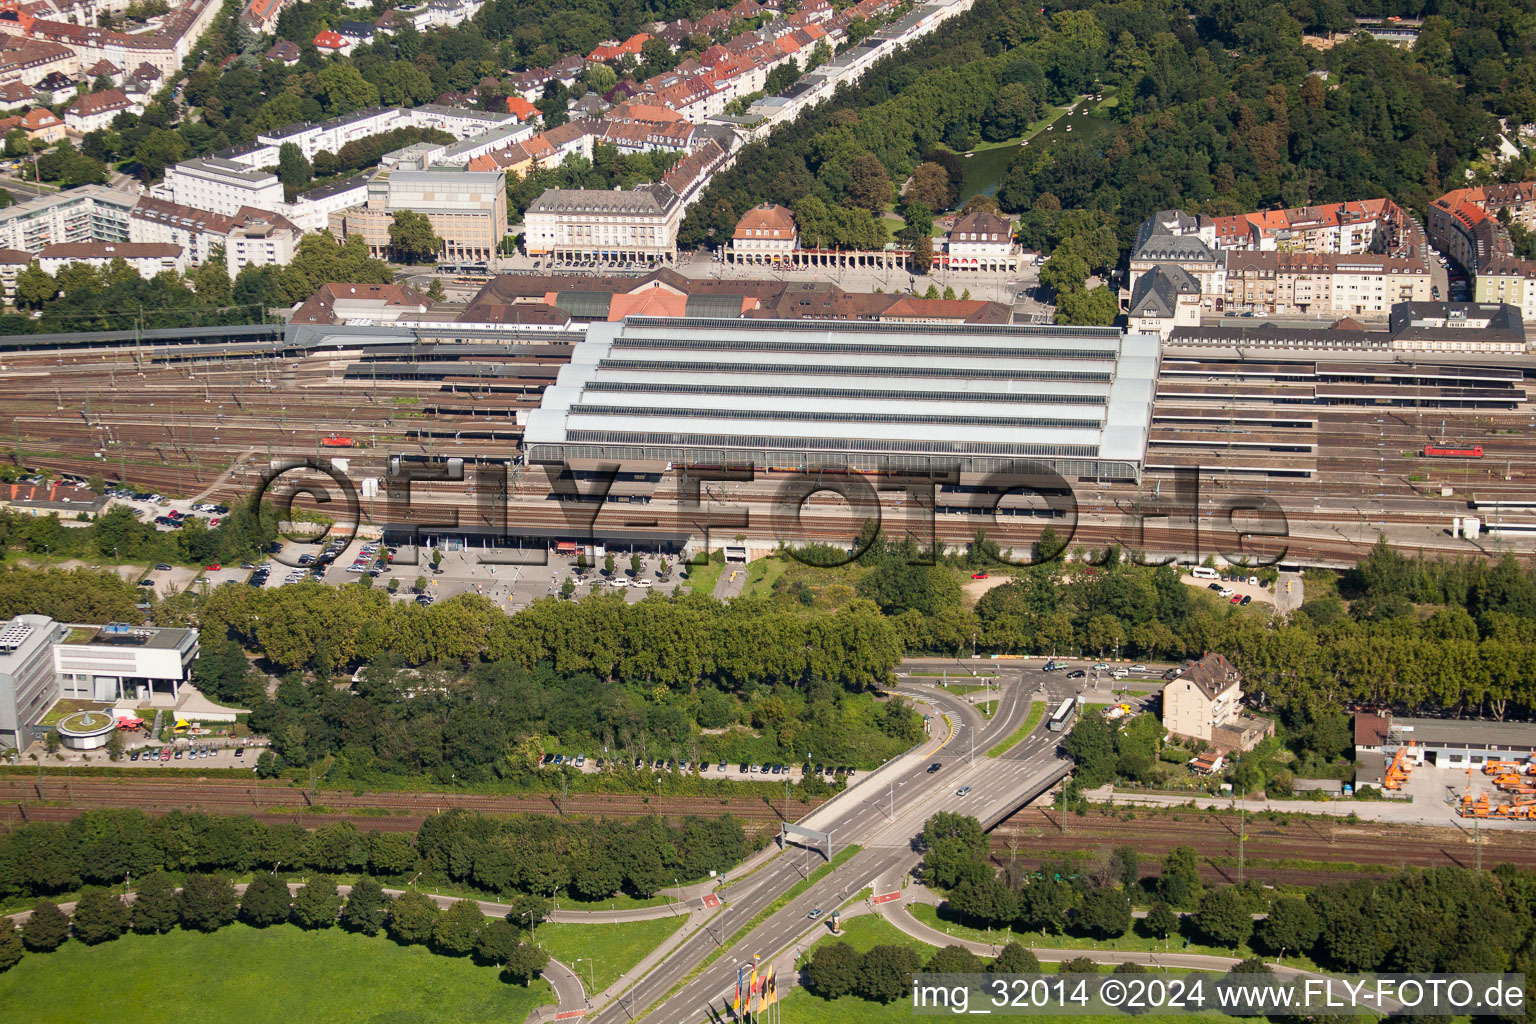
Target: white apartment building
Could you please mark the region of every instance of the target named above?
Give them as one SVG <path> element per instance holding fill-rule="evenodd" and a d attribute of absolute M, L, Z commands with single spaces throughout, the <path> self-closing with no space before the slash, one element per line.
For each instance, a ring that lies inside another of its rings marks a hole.
<path fill-rule="evenodd" d="M 109 127 L 119 113 L 142 114 L 144 110 L 143 105 L 129 98 L 117 89 L 109 89 L 76 98 L 65 110 L 64 117 L 66 127 L 70 132 L 80 135 Z"/>
<path fill-rule="evenodd" d="M 304 232 L 279 213 L 244 207 L 231 217 L 144 196 L 134 209 L 130 223 L 130 241 L 176 245 L 185 250 L 187 266 L 198 266 L 208 261 L 219 246 L 225 247 L 224 260 L 232 279 L 246 266 L 287 266 Z"/>
<path fill-rule="evenodd" d="M 164 182 L 154 188 L 152 194 L 182 205 L 233 216 L 241 207 L 275 210 L 284 202 L 283 187 L 274 173 L 255 169 L 222 158 L 206 157 L 182 162 L 168 168 Z"/>
<path fill-rule="evenodd" d="M 294 203 L 284 205 L 278 210 L 301 230 L 307 232 L 319 232 L 325 230 L 332 214 L 365 204 L 368 196 L 368 176 L 358 175 L 339 182 L 313 189 L 296 197 Z"/>
<path fill-rule="evenodd" d="M 119 258 L 140 276 L 148 280 L 164 271 L 185 272 L 186 266 L 184 250 L 175 245 L 163 243 L 147 243 L 74 242 L 54 244 L 45 248 L 36 256 L 39 267 L 46 273 L 54 275 L 67 266 L 84 263 L 99 269 L 110 265 Z"/>
<path fill-rule="evenodd" d="M 24 201 L 0 210 L 0 248 L 19 250 L 35 254 L 50 245 L 67 242 L 96 241 L 130 241 L 130 215 L 139 197 L 134 195 L 94 184 Z"/>

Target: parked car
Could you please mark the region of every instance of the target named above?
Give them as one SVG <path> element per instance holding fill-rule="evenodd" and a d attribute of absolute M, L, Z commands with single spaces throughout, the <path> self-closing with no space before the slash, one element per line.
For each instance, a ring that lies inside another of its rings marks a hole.
<path fill-rule="evenodd" d="M 971 578 L 977 580 L 984 580 L 989 578 L 989 574 L 985 571 L 979 571 L 971 574 Z"/>

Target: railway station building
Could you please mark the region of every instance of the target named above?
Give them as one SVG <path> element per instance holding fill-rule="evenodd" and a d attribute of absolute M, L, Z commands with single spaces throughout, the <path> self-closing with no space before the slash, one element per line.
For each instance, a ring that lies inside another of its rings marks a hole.
<path fill-rule="evenodd" d="M 840 466 L 864 472 L 994 472 L 1022 459 L 1047 465 L 1069 480 L 1138 481 L 1141 473 L 1159 357 L 1158 338 L 1110 329 L 1049 326 L 957 325 L 631 317 L 621 322 L 593 324 L 525 425 L 525 450 L 530 464 L 594 460 L 795 469 Z"/>

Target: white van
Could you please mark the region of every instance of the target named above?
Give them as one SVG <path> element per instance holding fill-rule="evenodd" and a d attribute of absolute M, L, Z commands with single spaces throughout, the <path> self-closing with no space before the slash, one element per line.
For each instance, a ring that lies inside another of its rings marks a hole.
<path fill-rule="evenodd" d="M 1191 569 L 1191 575 L 1196 578 L 1207 579 L 1217 579 L 1219 574 L 1214 568 L 1203 566 L 1196 566 Z"/>

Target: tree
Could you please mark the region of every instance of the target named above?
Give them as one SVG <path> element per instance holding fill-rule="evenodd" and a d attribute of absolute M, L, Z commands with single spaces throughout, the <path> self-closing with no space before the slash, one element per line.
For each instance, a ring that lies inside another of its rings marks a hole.
<path fill-rule="evenodd" d="M 433 946 L 439 952 L 455 956 L 466 956 L 473 953 L 485 920 L 477 902 L 465 899 L 454 902 L 435 922 L 433 930 Z"/>
<path fill-rule="evenodd" d="M 1090 273 L 1088 265 L 1081 256 L 1068 247 L 1059 247 L 1041 267 L 1039 274 L 1041 283 L 1050 288 L 1059 296 L 1070 292 L 1081 291 Z"/>
<path fill-rule="evenodd" d="M 387 908 L 388 898 L 378 882 L 365 875 L 352 886 L 340 915 L 340 924 L 347 930 L 370 936 L 377 934 L 384 923 Z"/>
<path fill-rule="evenodd" d="M 351 62 L 341 63 L 330 63 L 316 75 L 316 89 L 314 95 L 326 113 L 333 116 L 358 110 L 377 105 L 379 101 L 379 89 L 364 78 Z"/>
<path fill-rule="evenodd" d="M 293 902 L 293 919 L 300 927 L 312 930 L 335 926 L 342 901 L 335 883 L 328 880 L 313 880 L 298 890 Z"/>
<path fill-rule="evenodd" d="M 528 943 L 520 942 L 509 957 L 503 970 L 502 977 L 508 982 L 525 986 L 540 976 L 549 959 L 547 952 L 541 947 Z"/>
<path fill-rule="evenodd" d="M 389 877 L 399 877 L 415 869 L 418 857 L 412 835 L 405 833 L 389 833 L 372 832 L 368 838 L 368 867 L 371 874 Z"/>
<path fill-rule="evenodd" d="M 1058 974 L 1098 974 L 1098 965 L 1089 957 L 1077 957 L 1059 963 Z"/>
<path fill-rule="evenodd" d="M 271 750 L 266 750 L 259 755 L 256 761 L 254 774 L 260 779 L 268 779 L 280 776 L 285 765 L 281 755 Z"/>
<path fill-rule="evenodd" d="M 936 951 L 923 968 L 924 973 L 939 974 L 957 974 L 961 973 L 978 974 L 982 972 L 984 965 L 978 956 L 962 946 L 951 944 Z"/>
<path fill-rule="evenodd" d="M 265 872 L 257 872 L 241 897 L 240 918 L 255 927 L 266 927 L 287 921 L 290 914 L 292 902 L 289 890 L 285 880 Z"/>
<path fill-rule="evenodd" d="M 180 919 L 184 928 L 210 932 L 232 923 L 239 913 L 239 903 L 233 886 L 227 878 L 208 874 L 194 873 L 188 875 L 183 883 L 180 900 Z"/>
<path fill-rule="evenodd" d="M 863 153 L 854 159 L 849 171 L 848 202 L 875 215 L 881 213 L 890 205 L 892 193 L 891 183 L 884 167 L 876 157 L 869 153 Z"/>
<path fill-rule="evenodd" d="M 1063 750 L 1074 762 L 1074 778 L 1080 787 L 1091 789 L 1113 781 L 1116 760 L 1112 727 L 1098 714 L 1084 714 L 1079 716 L 1071 732 L 1063 743 Z"/>
<path fill-rule="evenodd" d="M 1086 326 L 1110 326 L 1119 314 L 1119 302 L 1115 292 L 1108 287 L 1102 285 L 1089 291 L 1077 290 L 1058 291 L 1055 322 L 1059 324 Z M 1045 274 L 1042 267 L 1042 280 Z"/>
<path fill-rule="evenodd" d="M 391 252 L 397 261 L 410 264 L 428 263 L 435 260 L 442 247 L 442 240 L 435 234 L 431 222 L 425 214 L 410 210 L 401 210 L 394 213 L 389 229 Z"/>
<path fill-rule="evenodd" d="M 1316 913 L 1305 900 L 1292 897 L 1283 897 L 1272 901 L 1265 919 L 1256 923 L 1256 937 L 1264 947 L 1277 955 L 1283 955 L 1285 951 L 1302 952 L 1310 950 L 1320 936 L 1321 922 Z"/>
<path fill-rule="evenodd" d="M 1031 974 L 1040 973 L 1040 962 L 1032 951 L 1019 942 L 1008 942 L 987 968 L 989 972 L 999 974 Z"/>
<path fill-rule="evenodd" d="M 34 952 L 49 952 L 56 949 L 68 939 L 70 934 L 70 921 L 56 903 L 44 900 L 34 905 L 31 915 L 21 928 L 21 940 L 27 949 Z"/>
<path fill-rule="evenodd" d="M 1233 948 L 1240 946 L 1247 941 L 1253 930 L 1253 920 L 1247 902 L 1238 888 L 1234 886 L 1225 886 L 1211 890 L 1205 894 L 1194 917 L 1194 923 L 1213 943 Z"/>
<path fill-rule="evenodd" d="M 35 260 L 18 274 L 16 285 L 16 303 L 19 308 L 30 309 L 39 309 L 58 295 L 59 289 L 55 279 L 40 269 Z"/>
<path fill-rule="evenodd" d="M 280 145 L 277 175 L 284 188 L 286 202 L 292 202 L 294 198 L 313 179 L 313 167 L 297 144 L 289 142 Z"/>
<path fill-rule="evenodd" d="M 921 966 L 917 953 L 909 947 L 890 945 L 878 945 L 873 947 L 860 958 L 855 993 L 868 1000 L 885 1004 L 891 1003 L 901 998 L 910 991 L 913 977 Z"/>
<path fill-rule="evenodd" d="M 8 970 L 21 960 L 24 955 L 24 948 L 23 943 L 17 931 L 8 921 L 0 922 L 0 974 Z"/>
<path fill-rule="evenodd" d="M 1114 849 L 1112 856 L 1113 861 L 1118 870 L 1119 880 L 1123 889 L 1128 893 L 1136 889 L 1139 883 L 1139 854 L 1134 846 L 1124 845 Z"/>
<path fill-rule="evenodd" d="M 137 887 L 135 900 L 131 908 L 132 930 L 145 934 L 166 933 L 173 927 L 179 918 L 179 898 L 169 876 L 159 870 L 141 878 Z"/>
<path fill-rule="evenodd" d="M 943 210 L 948 208 L 951 202 L 952 185 L 949 172 L 939 164 L 931 161 L 918 164 L 913 171 L 912 178 L 905 191 L 904 198 L 906 202 L 922 202 L 931 210 Z"/>
<path fill-rule="evenodd" d="M 508 912 L 505 919 L 519 928 L 531 930 L 546 920 L 551 910 L 551 903 L 547 898 L 525 893 L 514 897 L 508 901 Z"/>
<path fill-rule="evenodd" d="M 1143 927 L 1148 934 L 1159 939 L 1165 939 L 1178 929 L 1179 919 L 1167 902 L 1159 900 L 1153 903 L 1149 908 L 1147 915 L 1143 920 Z"/>
<path fill-rule="evenodd" d="M 1081 927 L 1097 937 L 1107 939 L 1124 935 L 1131 925 L 1131 907 L 1129 898 L 1121 890 L 1105 887 L 1100 887 L 1091 890 L 1084 896 L 1076 911 L 1076 917 Z"/>
<path fill-rule="evenodd" d="M 492 966 L 501 966 L 509 962 L 520 942 L 520 934 L 518 929 L 505 920 L 499 918 L 485 922 L 477 937 L 474 952 L 475 959 L 482 964 Z"/>
<path fill-rule="evenodd" d="M 611 67 L 600 63 L 589 64 L 583 75 L 587 84 L 593 92 L 602 95 L 606 93 L 617 85 L 618 77 Z"/>
<path fill-rule="evenodd" d="M 115 894 L 104 888 L 93 888 L 83 893 L 77 902 L 72 922 L 75 936 L 85 944 L 92 945 L 118 938 L 128 930 L 130 915 L 129 907 Z"/>
<path fill-rule="evenodd" d="M 1186 845 L 1181 845 L 1168 853 L 1164 859 L 1163 868 L 1158 880 L 1157 890 L 1161 899 L 1173 907 L 1187 908 L 1197 901 L 1201 888 L 1198 871 L 1198 855 L 1194 849 Z"/>
<path fill-rule="evenodd" d="M 610 551 L 605 553 L 604 560 L 604 574 L 611 577 L 615 571 L 615 561 L 613 553 Z"/>
<path fill-rule="evenodd" d="M 806 968 L 806 986 L 814 994 L 828 1000 L 835 999 L 853 992 L 859 980 L 860 966 L 860 955 L 846 941 L 817 945 Z"/>
<path fill-rule="evenodd" d="M 133 153 L 133 161 L 137 164 L 140 180 L 147 183 L 162 176 L 166 167 L 185 159 L 188 150 L 184 137 L 176 131 L 162 128 L 153 128 L 137 144 Z"/>
<path fill-rule="evenodd" d="M 411 891 L 398 896 L 390 905 L 386 925 L 387 934 L 395 941 L 403 945 L 428 943 L 432 940 L 434 928 L 440 913 L 435 902 L 422 893 Z"/>

